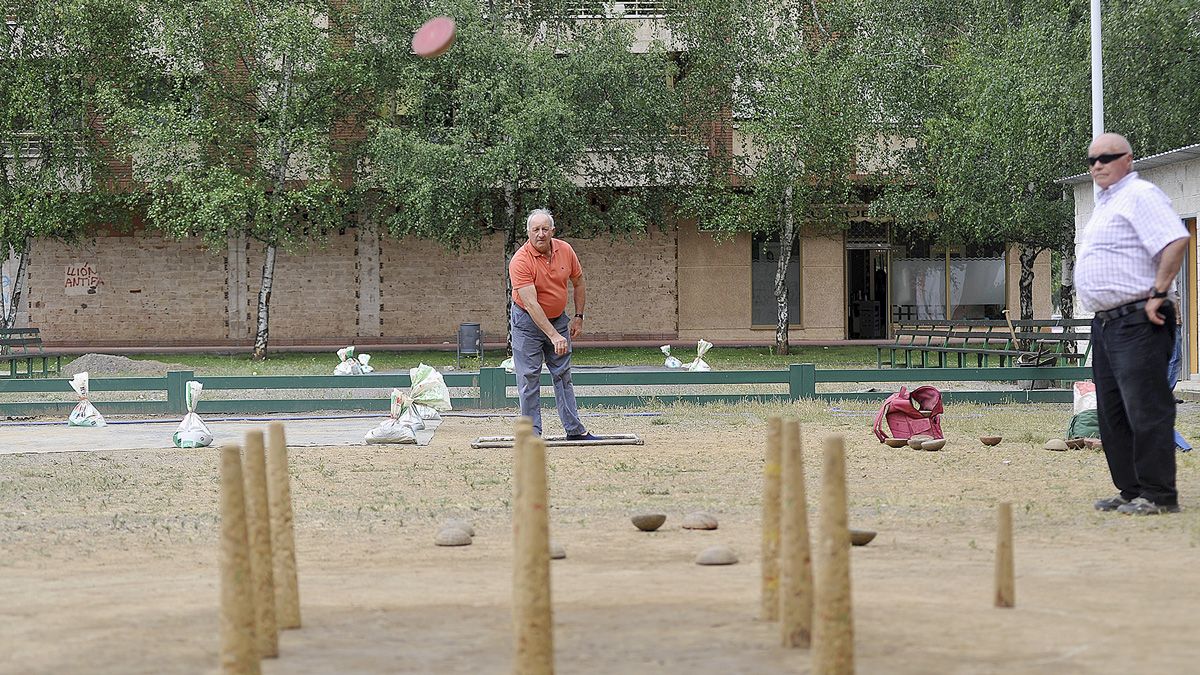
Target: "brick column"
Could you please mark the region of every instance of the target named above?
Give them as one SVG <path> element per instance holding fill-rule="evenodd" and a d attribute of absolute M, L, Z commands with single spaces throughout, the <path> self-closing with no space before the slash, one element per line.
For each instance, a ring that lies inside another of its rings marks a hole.
<path fill-rule="evenodd" d="M 381 312 L 381 293 L 380 238 L 376 224 L 370 221 L 367 217 L 360 215 L 356 236 L 357 244 L 356 268 L 358 290 L 357 294 L 358 308 L 357 336 L 366 337 L 377 337 L 382 335 Z"/>
<path fill-rule="evenodd" d="M 228 237 L 228 250 L 226 263 L 227 277 L 226 283 L 228 336 L 230 340 L 240 340 L 250 338 L 250 328 L 248 318 L 248 260 L 246 246 L 246 237 L 244 232 L 239 232 Z"/>

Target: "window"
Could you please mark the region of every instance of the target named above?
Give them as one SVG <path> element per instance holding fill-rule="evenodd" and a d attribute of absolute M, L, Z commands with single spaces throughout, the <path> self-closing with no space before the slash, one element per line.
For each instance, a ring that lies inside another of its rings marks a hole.
<path fill-rule="evenodd" d="M 755 234 L 752 240 L 751 255 L 751 287 L 752 293 L 751 322 L 752 326 L 776 326 L 778 321 L 777 302 L 775 296 L 775 280 L 779 256 L 779 235 Z M 800 256 L 799 237 L 793 245 L 787 273 L 789 326 L 800 326 Z"/>
<path fill-rule="evenodd" d="M 893 250 L 891 285 L 892 320 L 900 322 L 917 320 L 950 319 L 1003 319 L 1002 311 L 1005 307 L 1006 275 L 1003 244 L 976 246 L 945 246 L 926 241 L 912 241 L 897 245 Z"/>

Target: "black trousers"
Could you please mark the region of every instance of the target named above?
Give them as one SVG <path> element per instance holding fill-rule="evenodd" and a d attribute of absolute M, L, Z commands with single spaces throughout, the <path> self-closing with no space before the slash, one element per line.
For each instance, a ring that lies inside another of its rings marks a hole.
<path fill-rule="evenodd" d="M 1092 322 L 1093 373 L 1096 389 L 1101 440 L 1114 484 L 1126 500 L 1142 497 L 1160 505 L 1177 505 L 1174 429 L 1176 411 L 1174 397 L 1165 375 L 1174 346 L 1176 317 L 1174 306 L 1166 302 L 1159 311 L 1167 318 L 1164 326 L 1152 325 L 1143 309 L 1109 321 L 1096 317 Z"/>

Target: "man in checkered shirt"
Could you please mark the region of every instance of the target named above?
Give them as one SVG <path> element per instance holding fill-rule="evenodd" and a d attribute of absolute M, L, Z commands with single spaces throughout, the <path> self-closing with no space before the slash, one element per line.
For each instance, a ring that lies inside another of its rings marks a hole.
<path fill-rule="evenodd" d="M 1095 509 L 1142 515 L 1178 512 L 1174 432 L 1175 401 L 1164 375 L 1176 340 L 1176 305 L 1171 295 L 1172 284 L 1184 260 L 1189 234 L 1163 192 L 1132 170 L 1133 154 L 1127 139 L 1117 134 L 1102 134 L 1093 141 L 1088 152 L 1089 171 L 1100 190 L 1095 209 L 1078 247 L 1074 281 L 1083 309 L 1095 312 L 1091 328 L 1093 363 L 1101 438 L 1111 474 L 1119 495 L 1095 502 Z"/>

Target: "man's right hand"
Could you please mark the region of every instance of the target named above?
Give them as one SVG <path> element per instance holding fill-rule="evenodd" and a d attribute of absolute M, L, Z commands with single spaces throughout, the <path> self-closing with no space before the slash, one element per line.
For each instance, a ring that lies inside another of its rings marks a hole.
<path fill-rule="evenodd" d="M 560 334 L 556 333 L 551 337 L 551 339 L 554 349 L 556 355 L 561 356 L 567 353 L 569 349 L 568 340 Z"/>

